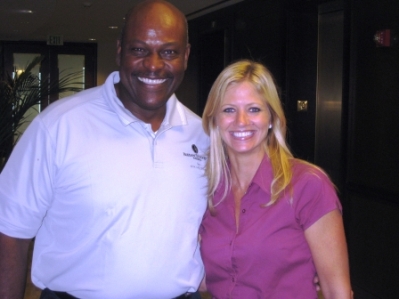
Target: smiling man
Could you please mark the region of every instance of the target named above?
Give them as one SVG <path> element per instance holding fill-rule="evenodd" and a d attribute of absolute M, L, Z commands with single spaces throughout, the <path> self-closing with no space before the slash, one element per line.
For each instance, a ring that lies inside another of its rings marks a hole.
<path fill-rule="evenodd" d="M 180 84 L 184 75 L 190 50 L 187 34 L 187 26 L 185 18 L 180 12 L 165 5 L 149 5 L 142 3 L 128 14 L 125 30 L 123 30 L 121 38 L 118 42 L 117 49 L 117 62 L 120 68 L 120 81 L 115 87 L 118 95 L 125 107 L 141 120 L 151 124 L 153 130 L 157 131 L 166 114 L 166 103 Z"/>
<path fill-rule="evenodd" d="M 154 0 L 141 2 L 128 13 L 121 37 L 117 44 L 117 63 L 120 71 L 110 74 L 104 85 L 90 89 L 58 101 L 47 108 L 33 121 L 19 142 L 0 177 L 0 298 L 23 298 L 26 273 L 26 259 L 30 239 L 35 238 L 32 271 L 32 282 L 43 290 L 41 298 L 126 299 L 156 299 L 189 298 L 197 289 L 203 277 L 203 266 L 198 246 L 198 230 L 206 205 L 206 180 L 204 174 L 208 138 L 202 130 L 200 118 L 180 103 L 174 94 L 183 79 L 190 50 L 187 34 L 187 23 L 183 14 L 167 1 Z"/>

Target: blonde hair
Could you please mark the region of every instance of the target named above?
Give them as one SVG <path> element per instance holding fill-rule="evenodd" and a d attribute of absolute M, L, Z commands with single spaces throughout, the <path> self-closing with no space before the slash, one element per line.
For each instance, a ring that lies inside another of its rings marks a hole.
<path fill-rule="evenodd" d="M 286 133 L 286 119 L 272 74 L 264 65 L 250 60 L 241 60 L 230 65 L 223 70 L 217 78 L 212 87 L 209 94 L 202 118 L 202 122 L 204 130 L 210 137 L 211 144 L 206 169 L 206 174 L 209 180 L 208 187 L 208 202 L 211 209 L 213 208 L 213 196 L 222 181 L 225 186 L 222 200 L 225 198 L 231 187 L 231 178 L 228 165 L 228 158 L 215 120 L 223 101 L 226 91 L 231 85 L 243 82 L 248 82 L 252 84 L 263 99 L 269 110 L 271 117 L 271 121 L 272 127 L 269 131 L 264 143 L 264 148 L 271 162 L 274 178 L 271 184 L 271 200 L 268 205 L 274 204 L 284 192 L 291 181 L 292 177 L 292 168 L 289 160 L 293 157 L 286 143 L 285 137 Z"/>

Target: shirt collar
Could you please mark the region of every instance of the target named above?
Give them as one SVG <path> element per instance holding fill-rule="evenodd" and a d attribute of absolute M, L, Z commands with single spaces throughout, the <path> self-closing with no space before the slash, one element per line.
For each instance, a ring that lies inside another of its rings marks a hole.
<path fill-rule="evenodd" d="M 265 154 L 258 168 L 257 172 L 256 172 L 251 184 L 255 184 L 259 186 L 266 194 L 270 194 L 271 184 L 271 183 L 273 179 L 273 172 L 271 163 L 269 157 Z"/>
<path fill-rule="evenodd" d="M 250 186 L 254 184 L 258 185 L 262 190 L 265 193 L 270 195 L 271 183 L 274 178 L 273 175 L 272 166 L 269 157 L 265 154 L 254 176 L 250 185 Z M 215 197 L 220 198 L 224 191 L 225 185 L 225 183 L 223 179 L 215 191 Z M 230 167 L 230 162 L 229 165 Z"/>

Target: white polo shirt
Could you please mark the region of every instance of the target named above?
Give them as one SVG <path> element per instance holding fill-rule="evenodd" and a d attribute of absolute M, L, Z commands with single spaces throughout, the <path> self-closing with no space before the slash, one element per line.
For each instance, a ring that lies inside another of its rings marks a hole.
<path fill-rule="evenodd" d="M 197 289 L 203 276 L 203 267 L 197 241 L 198 230 L 206 205 L 206 180 L 204 172 L 209 139 L 202 130 L 200 118 L 179 102 L 174 95 L 168 100 L 166 116 L 157 134 L 153 133 L 150 126 L 139 120 L 123 107 L 115 92 L 114 83 L 119 82 L 119 73 L 113 72 L 104 85 L 81 92 L 74 96 L 57 101 L 44 110 L 31 124 L 18 143 L 0 178 L 0 231 L 9 236 L 21 238 L 31 238 L 36 236 L 32 270 L 32 280 L 36 286 L 69 293 L 79 298 L 92 299 L 154 299 L 171 298 Z"/>

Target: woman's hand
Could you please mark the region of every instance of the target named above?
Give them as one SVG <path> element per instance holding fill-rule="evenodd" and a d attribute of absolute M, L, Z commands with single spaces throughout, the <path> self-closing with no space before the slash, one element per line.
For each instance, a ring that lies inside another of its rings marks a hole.
<path fill-rule="evenodd" d="M 206 292 L 207 290 L 205 278 L 205 274 L 204 277 L 202 280 L 198 290 L 200 292 Z"/>

